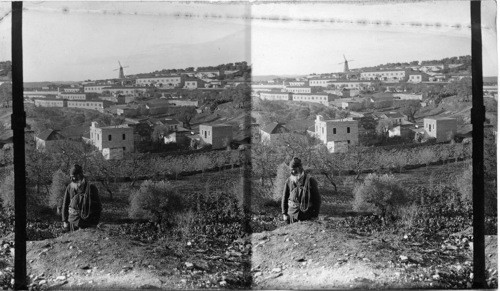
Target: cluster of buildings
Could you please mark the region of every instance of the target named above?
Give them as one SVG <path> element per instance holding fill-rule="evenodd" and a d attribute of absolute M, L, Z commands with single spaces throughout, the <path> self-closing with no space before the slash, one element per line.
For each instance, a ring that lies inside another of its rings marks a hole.
<path fill-rule="evenodd" d="M 41 133 L 35 136 L 36 148 L 41 151 L 49 151 L 57 147 L 61 141 L 78 142 L 84 142 L 92 145 L 103 155 L 105 159 L 121 159 L 128 153 L 136 152 L 141 143 L 145 141 L 151 141 L 155 126 L 161 125 L 167 127 L 167 132 L 159 134 L 158 139 L 161 142 L 167 144 L 184 144 L 193 141 L 201 142 L 205 144 L 211 145 L 212 149 L 219 149 L 228 147 L 233 140 L 233 129 L 231 125 L 225 124 L 201 124 L 199 127 L 199 135 L 183 127 L 183 123 L 174 119 L 167 119 L 155 120 L 147 119 L 137 123 L 109 126 L 101 126 L 96 122 L 92 122 L 90 127 L 80 126 L 72 126 L 60 130 L 48 129 Z"/>
<path fill-rule="evenodd" d="M 451 141 L 457 133 L 457 119 L 448 117 L 434 117 L 424 118 L 423 126 L 419 126 L 413 123 L 408 121 L 406 116 L 398 112 L 388 112 L 384 113 L 374 113 L 370 118 L 376 121 L 381 120 L 391 120 L 394 126 L 388 132 L 388 137 L 394 137 L 399 136 L 406 139 L 421 139 L 419 140 L 434 139 L 438 143 Z M 324 144 L 331 153 L 346 152 L 350 146 L 357 146 L 360 142 L 360 135 L 362 131 L 367 131 L 360 124 L 360 117 L 352 117 L 341 119 L 326 119 L 321 115 L 317 115 L 313 125 L 307 130 L 307 134 L 318 139 Z M 289 134 L 290 130 L 286 128 L 284 124 L 273 122 L 259 128 L 259 133 L 252 137 L 258 140 L 262 143 L 267 144 L 275 142 L 283 138 L 284 134 Z"/>

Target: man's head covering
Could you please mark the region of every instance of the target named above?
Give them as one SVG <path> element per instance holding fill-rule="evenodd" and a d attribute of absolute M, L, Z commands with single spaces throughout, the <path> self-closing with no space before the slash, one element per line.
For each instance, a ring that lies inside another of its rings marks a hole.
<path fill-rule="evenodd" d="M 297 157 L 295 157 L 290 161 L 289 165 L 290 169 L 297 168 L 302 168 L 302 164 L 301 160 Z"/>
<path fill-rule="evenodd" d="M 77 164 L 75 164 L 71 167 L 70 172 L 70 176 L 74 176 L 79 175 L 77 174 L 83 175 L 83 170 L 81 166 Z"/>

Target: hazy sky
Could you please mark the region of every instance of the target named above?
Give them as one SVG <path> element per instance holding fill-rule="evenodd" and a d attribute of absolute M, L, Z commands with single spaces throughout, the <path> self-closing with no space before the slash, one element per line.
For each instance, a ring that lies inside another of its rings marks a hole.
<path fill-rule="evenodd" d="M 79 80 L 117 77 L 118 59 L 125 67 L 125 74 L 150 72 L 167 68 L 180 68 L 213 65 L 230 62 L 249 61 L 249 21 L 242 19 L 213 18 L 211 14 L 244 16 L 250 12 L 246 5 L 215 5 L 205 4 L 191 5 L 176 3 L 146 2 L 120 3 L 88 2 L 44 2 L 42 3 L 24 3 L 26 10 L 23 14 L 24 81 L 61 80 Z M 187 17 L 190 12 L 193 16 Z"/>
<path fill-rule="evenodd" d="M 195 67 L 240 61 L 251 62 L 255 75 L 284 74 L 304 74 L 342 71 L 343 54 L 354 61 L 349 64 L 351 68 L 376 65 L 384 63 L 434 59 L 470 54 L 470 1 L 430 1 L 430 2 L 387 4 L 349 4 L 289 3 L 249 4 L 194 4 L 149 2 L 24 2 L 24 81 L 63 80 L 77 80 L 117 77 L 118 59 L 126 66 L 125 73 L 138 73 L 171 68 Z M 484 75 L 497 75 L 497 51 L 494 2 L 483 3 L 483 41 Z M 10 13 L 0 21 L 0 60 L 10 59 Z M 0 2 L 0 19 L 10 10 L 10 2 Z"/>
<path fill-rule="evenodd" d="M 359 5 L 353 4 L 265 4 L 252 6 L 252 16 L 263 15 L 286 20 L 275 21 L 257 20 L 252 21 L 252 55 L 253 71 L 255 75 L 278 74 L 324 73 L 343 70 L 343 54 L 354 62 L 350 63 L 351 68 L 370 66 L 391 62 L 402 62 L 438 59 L 446 57 L 471 54 L 470 26 L 470 1 L 436 1 L 416 3 L 382 4 L 374 4 Z M 483 54 L 485 75 L 496 75 L 497 70 L 495 8 L 494 1 L 483 5 L 483 42 L 486 49 Z"/>

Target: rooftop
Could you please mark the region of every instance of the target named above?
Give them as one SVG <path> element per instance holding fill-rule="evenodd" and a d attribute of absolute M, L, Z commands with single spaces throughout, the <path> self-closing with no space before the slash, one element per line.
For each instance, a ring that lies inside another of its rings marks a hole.
<path fill-rule="evenodd" d="M 390 72 L 401 71 L 405 71 L 405 72 L 409 70 L 406 69 L 381 69 L 377 70 L 367 70 L 360 72 L 363 73 L 368 73 L 385 72 Z"/>
<path fill-rule="evenodd" d="M 370 83 L 370 81 L 366 80 L 338 80 L 334 81 L 330 81 L 330 83 Z"/>
<path fill-rule="evenodd" d="M 137 77 L 137 79 L 152 79 L 169 78 L 181 78 L 181 76 L 179 75 L 169 75 L 167 76 L 147 76 Z"/>
<path fill-rule="evenodd" d="M 296 95 L 301 96 L 299 95 L 312 96 L 316 96 L 318 95 L 323 96 L 327 96 L 331 94 L 325 93 L 293 93 L 294 97 Z"/>
<path fill-rule="evenodd" d="M 231 125 L 227 124 L 220 123 L 218 124 L 200 124 L 200 126 L 204 126 L 219 127 L 232 127 Z"/>
<path fill-rule="evenodd" d="M 60 134 L 58 130 L 48 129 L 42 132 L 37 136 L 39 139 L 47 141 L 48 140 L 54 140 L 63 139 L 64 137 Z"/>
<path fill-rule="evenodd" d="M 287 132 L 289 131 L 283 124 L 275 122 L 271 122 L 262 128 L 262 132 L 263 131 L 270 134 L 274 134 L 278 133 Z"/>
<path fill-rule="evenodd" d="M 456 118 L 446 117 L 442 116 L 444 117 L 425 117 L 424 120 L 426 119 L 437 120 L 452 120 L 456 121 Z"/>

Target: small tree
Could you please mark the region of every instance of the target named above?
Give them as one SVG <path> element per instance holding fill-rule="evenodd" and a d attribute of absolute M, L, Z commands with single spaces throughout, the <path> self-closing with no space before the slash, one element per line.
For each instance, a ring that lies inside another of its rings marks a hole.
<path fill-rule="evenodd" d="M 52 183 L 49 191 L 49 195 L 48 206 L 51 208 L 56 208 L 59 215 L 60 211 L 62 205 L 63 197 L 68 181 L 67 175 L 59 168 L 52 176 Z"/>
<path fill-rule="evenodd" d="M 183 210 L 183 205 L 181 197 L 173 191 L 173 187 L 170 183 L 162 181 L 156 183 L 150 180 L 146 180 L 141 184 L 140 188 L 131 194 L 130 198 L 129 217 L 139 219 L 148 219 L 154 222 L 160 230 L 162 229 L 165 222 L 172 222 L 171 220 L 175 214 Z"/>
<path fill-rule="evenodd" d="M 355 198 L 353 204 L 353 209 L 357 211 L 364 211 L 377 212 L 381 217 L 386 218 L 395 214 L 396 207 L 406 203 L 406 198 L 403 190 L 393 175 L 388 175 L 386 174 L 381 176 L 374 174 L 368 174 L 362 183 L 357 185 L 354 190 L 354 194 Z"/>
<path fill-rule="evenodd" d="M 376 130 L 378 134 L 384 137 L 388 137 L 388 133 L 394 126 L 394 121 L 393 123 L 392 119 L 381 119 L 378 123 L 376 127 Z"/>
<path fill-rule="evenodd" d="M 418 111 L 419 111 L 420 107 L 420 103 L 416 102 L 412 102 L 404 106 L 402 113 L 408 116 L 409 121 L 415 123 L 415 116 Z"/>

